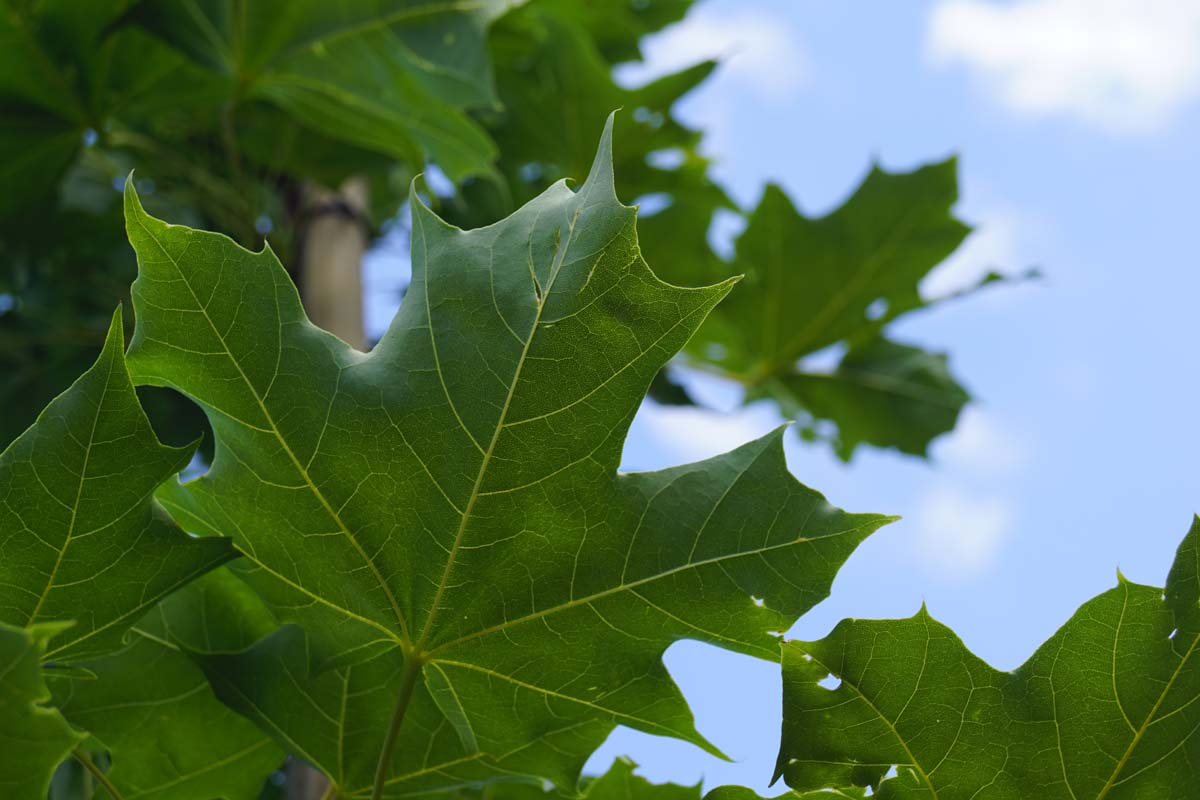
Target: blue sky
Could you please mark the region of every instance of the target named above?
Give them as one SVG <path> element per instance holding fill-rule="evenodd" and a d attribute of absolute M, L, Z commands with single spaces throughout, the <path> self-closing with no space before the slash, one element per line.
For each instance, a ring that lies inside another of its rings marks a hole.
<path fill-rule="evenodd" d="M 952 367 L 977 398 L 957 431 L 935 444 L 933 463 L 866 449 L 846 468 L 825 450 L 790 441 L 789 462 L 794 474 L 844 508 L 904 515 L 861 547 L 836 581 L 832 596 L 791 631 L 794 638 L 820 638 L 841 618 L 910 616 L 923 601 L 976 652 L 1000 668 L 1015 668 L 1086 599 L 1113 585 L 1118 566 L 1131 580 L 1160 585 L 1200 498 L 1200 473 L 1190 459 L 1200 448 L 1195 405 L 1200 392 L 1195 345 L 1200 266 L 1195 255 L 1200 157 L 1200 3 L 1195 0 L 943 0 L 927 3 L 813 3 L 784 0 L 701 0 L 690 18 L 648 42 L 649 68 L 624 72 L 630 83 L 717 54 L 727 61 L 712 80 L 680 105 L 681 117 L 707 130 L 719 178 L 743 204 L 753 204 L 767 180 L 779 181 L 808 214 L 832 209 L 857 184 L 873 159 L 895 170 L 960 153 L 961 216 L 978 227 L 967 243 L 930 281 L 930 291 L 952 287 L 995 265 L 1014 271 L 1037 264 L 1048 277 L 1039 284 L 1000 290 L 911 319 L 893 329 L 896 338 L 951 352 Z M 745 784 L 766 792 L 777 746 L 780 705 L 778 667 L 687 641 L 671 648 L 665 661 L 693 706 L 700 730 L 737 761 L 726 764 L 678 742 L 619 729 L 590 764 L 598 772 L 616 755 L 629 754 L 652 780 Z M 773 428 L 780 421 L 767 406 L 727 414 L 646 406 L 635 423 L 624 459 L 628 469 L 656 468 L 719 453 Z M 705 380 L 695 388 L 718 405 L 731 403 L 731 389 Z"/>

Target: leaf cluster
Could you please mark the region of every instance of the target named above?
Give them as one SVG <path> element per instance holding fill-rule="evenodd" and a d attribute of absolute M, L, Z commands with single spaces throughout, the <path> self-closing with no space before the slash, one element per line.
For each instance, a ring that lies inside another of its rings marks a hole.
<path fill-rule="evenodd" d="M 364 354 L 311 324 L 280 261 L 269 247 L 253 253 L 222 235 L 166 223 L 147 213 L 130 182 L 123 211 L 140 270 L 132 291 L 136 330 L 127 353 L 118 309 L 99 359 L 0 455 L 0 734 L 0 782 L 14 798 L 42 798 L 68 752 L 96 779 L 98 797 L 252 798 L 287 753 L 327 774 L 333 797 L 374 799 L 432 793 L 535 795 L 546 781 L 556 794 L 693 796 L 699 789 L 647 784 L 620 761 L 606 777 L 580 782 L 582 764 L 617 724 L 682 739 L 720 755 L 695 728 L 689 708 L 661 662 L 666 647 L 684 637 L 774 660 L 783 631 L 824 596 L 854 548 L 889 518 L 842 512 L 788 474 L 779 431 L 707 461 L 650 473 L 621 474 L 616 467 L 631 419 L 656 375 L 704 326 L 734 281 L 687 289 L 660 280 L 641 257 L 634 210 L 616 200 L 610 118 L 588 178 L 576 191 L 558 181 L 499 223 L 468 231 L 449 225 L 414 194 L 413 284 L 384 339 Z M 783 642 L 784 726 L 777 770 L 799 797 L 969 798 L 1189 796 L 1194 784 L 1200 690 L 1200 524 L 1196 520 L 1162 590 L 1126 582 L 1088 603 L 1022 667 L 1010 674 L 991 669 L 923 609 L 909 621 L 845 621 L 821 642 Z M 208 472 L 186 483 L 174 479 L 196 450 L 161 445 L 137 398 L 135 382 L 178 390 L 203 410 L 217 438 Z M 749 799 L 749 790 L 723 786 L 715 795 Z"/>
<path fill-rule="evenodd" d="M 881 338 L 888 321 L 925 305 L 917 293 L 917 282 L 956 247 L 968 230 L 949 214 L 957 192 L 952 162 L 900 176 L 874 172 L 842 209 L 819 221 L 802 217 L 779 188 L 769 186 L 757 208 L 741 210 L 710 177 L 701 134 L 676 119 L 671 108 L 718 68 L 707 61 L 639 87 L 620 86 L 612 77 L 614 65 L 639 58 L 639 40 L 684 17 L 692 0 L 539 0 L 461 4 L 411 0 L 328 2 L 198 2 L 187 8 L 159 0 L 6 2 L 0 5 L 0 174 L 25 190 L 0 201 L 0 364 L 9 376 L 0 394 L 10 412 L 0 424 L 0 444 L 9 442 L 83 369 L 103 337 L 111 307 L 126 301 L 135 266 L 119 233 L 119 188 L 135 166 L 147 206 L 160 215 L 229 234 L 245 246 L 260 246 L 266 235 L 294 276 L 306 229 L 319 210 L 309 199 L 311 187 L 336 188 L 353 175 L 368 179 L 371 203 L 364 223 L 376 233 L 406 205 L 410 176 L 426 170 L 449 179 L 429 200 L 450 223 L 469 229 L 500 220 L 562 178 L 580 180 L 590 169 L 594 135 L 611 109 L 621 108 L 614 153 L 619 195 L 656 204 L 642 220 L 640 247 L 668 281 L 690 286 L 746 275 L 741 296 L 712 318 L 679 362 L 742 383 L 746 401 L 770 399 L 807 439 L 828 439 L 844 459 L 862 442 L 922 456 L 932 438 L 952 428 L 968 396 L 939 353 Z M 141 391 L 166 440 L 183 444 L 207 429 L 202 417 L 172 393 Z M 732 260 L 719 256 L 708 242 L 718 214 L 748 222 Z M 657 378 L 652 395 L 661 402 L 693 403 L 672 368 Z M 832 372 L 805 367 L 804 358 L 831 346 L 848 349 Z"/>
<path fill-rule="evenodd" d="M 27 663 L 32 649 L 51 685 L 56 725 L 78 740 L 75 751 L 115 797 L 249 797 L 287 751 L 329 776 L 338 797 L 392 797 L 516 779 L 542 779 L 570 792 L 586 759 L 618 723 L 680 738 L 712 751 L 660 659 L 672 641 L 696 638 L 751 655 L 775 658 L 779 633 L 826 595 L 840 563 L 888 517 L 841 512 L 787 473 L 779 431 L 720 457 L 658 473 L 620 474 L 617 468 L 627 428 L 653 378 L 733 286 L 733 280 L 694 290 L 663 283 L 640 257 L 633 210 L 616 200 L 609 122 L 590 176 L 576 191 L 559 181 L 502 222 L 467 232 L 450 226 L 414 196 L 414 282 L 386 336 L 365 355 L 311 324 L 276 254 L 247 251 L 225 236 L 166 223 L 148 214 L 130 182 L 124 204 L 128 235 L 140 263 L 132 294 L 137 326 L 127 355 L 118 311 L 98 361 L 0 456 L 0 607 Z M 202 407 L 216 436 L 214 459 L 206 473 L 184 484 L 173 478 L 196 450 L 160 445 L 137 399 L 134 383 L 171 388 Z M 34 678 L 15 687 L 26 715 L 45 704 L 46 694 Z M 28 786 L 44 788 L 62 749 L 52 749 Z"/>

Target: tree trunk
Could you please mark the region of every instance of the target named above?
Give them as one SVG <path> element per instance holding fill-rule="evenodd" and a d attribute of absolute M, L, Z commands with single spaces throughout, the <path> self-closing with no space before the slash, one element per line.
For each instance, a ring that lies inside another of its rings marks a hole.
<path fill-rule="evenodd" d="M 364 177 L 348 178 L 336 193 L 316 187 L 307 189 L 305 214 L 307 220 L 300 245 L 300 274 L 304 305 L 312 321 L 357 348 L 363 347 L 365 338 L 362 296 L 362 261 L 368 242 L 368 232 L 364 221 L 368 199 L 368 183 Z"/>
<path fill-rule="evenodd" d="M 303 303 L 311 320 L 356 348 L 363 348 L 365 340 L 362 288 L 362 260 L 369 240 L 365 216 L 368 199 L 368 184 L 365 178 L 353 177 L 346 180 L 337 192 L 310 186 L 305 193 L 304 225 L 299 246 L 299 269 Z M 287 800 L 323 800 L 330 783 L 320 772 L 298 760 L 292 760 L 287 767 Z"/>
<path fill-rule="evenodd" d="M 287 779 L 287 800 L 323 800 L 330 785 L 328 779 L 320 772 L 300 760 L 293 760 L 288 763 L 286 771 Z"/>

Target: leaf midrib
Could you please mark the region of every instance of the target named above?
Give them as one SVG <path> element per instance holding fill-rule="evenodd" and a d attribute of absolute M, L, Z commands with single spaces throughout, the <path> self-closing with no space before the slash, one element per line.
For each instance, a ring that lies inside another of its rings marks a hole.
<path fill-rule="evenodd" d="M 552 264 L 547 286 L 539 293 L 535 318 L 519 358 L 489 444 L 484 452 L 471 493 L 461 515 L 459 525 L 436 590 L 424 626 L 415 646 L 417 653 L 421 653 L 432 631 L 446 587 L 455 565 L 458 552 L 476 502 L 481 495 L 481 489 L 496 446 L 505 427 L 505 421 L 518 385 L 529 352 L 540 326 L 542 315 L 551 295 L 551 291 L 572 243 L 577 222 L 591 195 L 591 184 L 588 184 L 584 193 L 579 196 L 579 204 L 569 221 L 566 241 L 558 251 Z M 423 219 L 419 224 L 423 248 L 427 246 Z M 430 317 L 428 323 L 433 337 L 433 321 Z M 426 302 L 428 302 L 428 280 L 426 282 Z"/>
<path fill-rule="evenodd" d="M 714 557 L 684 564 L 666 571 L 608 588 L 584 597 L 576 599 L 477 631 L 440 645 L 429 653 L 431 660 L 440 653 L 463 644 L 543 617 L 588 604 L 605 597 L 663 579 L 684 571 L 695 569 L 732 559 L 760 555 L 815 540 L 800 536 L 794 539 L 778 544 Z M 862 525 L 817 537 L 823 540 L 854 533 L 877 524 L 878 520 L 869 520 Z"/>
<path fill-rule="evenodd" d="M 71 516 L 67 531 L 47 580 L 35 606 L 29 615 L 26 625 L 32 624 L 40 612 L 52 589 L 65 555 L 73 540 L 79 506 L 82 499 L 83 487 L 86 482 L 92 449 L 95 442 L 95 435 L 112 379 L 113 367 L 110 356 L 103 389 L 97 402 L 92 424 L 84 453 L 75 499 L 71 509 Z"/>
<path fill-rule="evenodd" d="M 179 263 L 138 216 L 136 220 L 139 226 L 172 265 L 195 303 L 197 308 L 220 343 L 230 362 L 234 366 L 270 427 L 271 431 L 315 497 L 364 561 L 383 590 L 391 606 L 403 637 L 408 638 L 407 625 L 393 592 L 373 561 L 315 483 L 286 440 L 262 399 L 228 346 L 225 340 L 192 287 Z"/>
<path fill-rule="evenodd" d="M 1118 783 L 1117 779 L 1154 720 L 1159 710 L 1181 673 L 1200 643 L 1200 633 L 1197 633 L 1188 649 L 1164 686 L 1155 703 L 1139 727 L 1100 793 L 1096 796 L 1096 800 L 1103 800 Z"/>

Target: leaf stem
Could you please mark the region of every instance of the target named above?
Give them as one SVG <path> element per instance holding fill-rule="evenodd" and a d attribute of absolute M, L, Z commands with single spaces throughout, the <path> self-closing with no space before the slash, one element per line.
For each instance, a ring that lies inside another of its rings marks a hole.
<path fill-rule="evenodd" d="M 402 722 L 411 701 L 417 681 L 425 660 L 414 653 L 408 653 L 403 677 L 396 704 L 380 754 L 375 775 L 371 800 L 382 800 L 394 749 Z"/>
<path fill-rule="evenodd" d="M 87 754 L 77 746 L 71 753 L 82 765 L 110 795 L 113 800 L 123 800 L 122 796 L 100 768 L 93 762 Z"/>

